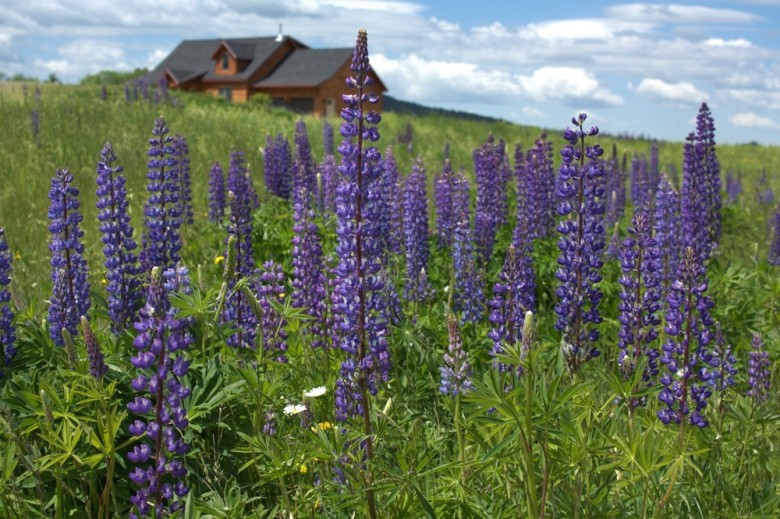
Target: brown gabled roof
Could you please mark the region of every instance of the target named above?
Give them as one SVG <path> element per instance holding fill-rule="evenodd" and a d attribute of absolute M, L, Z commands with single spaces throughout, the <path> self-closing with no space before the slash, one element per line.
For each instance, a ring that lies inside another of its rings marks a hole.
<path fill-rule="evenodd" d="M 260 80 L 252 86 L 260 88 L 269 87 L 294 86 L 316 86 L 332 77 L 343 65 L 351 59 L 353 50 L 349 48 L 337 48 L 333 49 L 296 49 L 267 77 Z"/>

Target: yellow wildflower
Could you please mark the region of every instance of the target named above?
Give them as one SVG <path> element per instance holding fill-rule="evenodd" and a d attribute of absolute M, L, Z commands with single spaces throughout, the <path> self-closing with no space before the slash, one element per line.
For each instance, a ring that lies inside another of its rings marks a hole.
<path fill-rule="evenodd" d="M 218 264 L 222 263 L 225 259 L 225 257 L 221 255 L 218 256 L 214 258 L 214 264 Z"/>
<path fill-rule="evenodd" d="M 301 464 L 299 468 L 299 472 L 302 474 L 306 474 L 308 471 L 307 467 L 305 464 Z"/>

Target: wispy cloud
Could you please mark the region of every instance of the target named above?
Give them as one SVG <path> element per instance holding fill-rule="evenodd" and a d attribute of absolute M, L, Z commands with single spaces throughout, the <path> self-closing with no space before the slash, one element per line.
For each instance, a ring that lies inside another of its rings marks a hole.
<path fill-rule="evenodd" d="M 775 129 L 780 128 L 780 125 L 767 117 L 750 112 L 744 112 L 732 115 L 729 119 L 730 123 L 737 127 L 744 128 L 769 129 Z"/>

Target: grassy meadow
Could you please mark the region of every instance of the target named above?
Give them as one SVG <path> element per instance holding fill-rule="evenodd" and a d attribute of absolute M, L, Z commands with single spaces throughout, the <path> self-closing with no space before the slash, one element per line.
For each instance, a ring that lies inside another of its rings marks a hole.
<path fill-rule="evenodd" d="M 402 319 L 390 328 L 391 379 L 370 402 L 375 456 L 366 464 L 354 447 L 364 441 L 359 424 L 335 422 L 333 389 L 342 357 L 339 351 L 312 350 L 300 331 L 307 317 L 291 307 L 286 291 L 277 305 L 287 322 L 289 364 L 248 357 L 224 344 L 230 329 L 214 319 L 222 281 L 226 228 L 208 222 L 207 189 L 209 167 L 218 160 L 227 173 L 231 149 L 243 150 L 261 203 L 253 215 L 255 260 L 280 262 L 291 286 L 292 207 L 264 191 L 262 150 L 267 135 L 281 133 L 292 142 L 297 115 L 283 110 L 177 93 L 179 102 L 125 101 L 123 89 L 111 89 L 102 101 L 99 87 L 41 85 L 40 97 L 14 83 L 0 83 L 0 223 L 13 256 L 12 286 L 18 352 L 0 382 L 0 518 L 126 517 L 130 509 L 130 412 L 134 331 L 117 336 L 110 333 L 105 300 L 103 255 L 96 215 L 95 170 L 103 144 L 110 141 L 127 178 L 131 217 L 139 244 L 146 185 L 148 139 L 156 116 L 164 115 L 172 134 L 183 134 L 189 143 L 195 224 L 182 229 L 182 259 L 192 275 L 194 294 L 173 299 L 183 315 L 193 318 L 187 413 L 190 422 L 186 508 L 174 518 L 368 517 L 367 495 L 374 492 L 381 517 L 488 517 L 645 517 L 780 517 L 780 267 L 767 264 L 776 204 L 759 203 L 756 193 L 770 188 L 780 196 L 780 147 L 717 144 L 724 187 L 727 171 L 741 176 L 743 191 L 735 203 L 723 203 L 723 237 L 707 269 L 713 316 L 738 360 L 734 386 L 714 393 L 706 410 L 711 425 L 704 429 L 665 426 L 656 418 L 658 386 L 647 391 L 647 404 L 629 415 L 625 402 L 634 382 L 623 380 L 616 365 L 620 266 L 616 259 L 604 260 L 600 357 L 586 363 L 579 376 L 570 379 L 559 354 L 561 335 L 555 328 L 557 236 L 536 241 L 533 251 L 538 303 L 534 345 L 527 359 L 514 359 L 528 374 L 511 387 L 491 369 L 489 320 L 463 326 L 463 343 L 473 370 L 474 390 L 457 398 L 439 394 L 440 368 L 448 343 L 446 317 L 452 260 L 450 251 L 432 245 L 429 276 L 435 292 L 430 303 L 402 302 Z M 47 194 L 56 168 L 69 168 L 79 189 L 92 296 L 92 324 L 110 370 L 98 383 L 89 376 L 83 338 L 74 337 L 80 359 L 75 363 L 47 337 L 46 309 L 51 290 Z M 510 158 L 516 143 L 528 149 L 543 130 L 550 135 L 557 169 L 566 121 L 551 129 L 432 116 L 409 117 L 385 112 L 379 125 L 379 150 L 392 146 L 403 176 L 420 157 L 429 175 L 429 211 L 433 228 L 433 175 L 441 171 L 446 144 L 454 170 L 464 168 L 473 181 L 473 153 L 491 133 L 507 143 Z M 771 357 L 771 392 L 764 402 L 748 398 L 748 358 L 753 332 L 761 334 Z M 490 297 L 514 228 L 514 204 L 510 197 L 510 223 L 499 230 L 498 241 L 484 277 L 485 294 Z M 651 141 L 615 137 L 603 126 L 596 140 L 608 153 L 649 155 Z M 661 171 L 682 172 L 682 141 L 693 128 L 679 128 L 679 142 L 658 142 Z M 322 118 L 304 117 L 316 164 L 323 157 Z M 335 251 L 335 221 L 318 217 L 325 254 Z M 283 406 L 306 402 L 309 419 L 284 415 Z M 396 142 L 409 123 L 413 130 L 412 146 Z M 275 416 L 276 435 L 262 432 L 270 412 Z M 403 288 L 403 259 L 397 258 L 396 286 Z M 322 397 L 303 398 L 304 391 L 324 385 Z M 625 236 L 631 208 L 619 227 Z M 338 145 L 340 120 L 332 119 Z M 37 112 L 39 129 L 33 130 L 32 112 Z"/>

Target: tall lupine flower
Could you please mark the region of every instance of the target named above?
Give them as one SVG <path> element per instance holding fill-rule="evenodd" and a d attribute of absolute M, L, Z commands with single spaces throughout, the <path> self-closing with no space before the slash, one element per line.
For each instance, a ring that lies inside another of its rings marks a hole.
<path fill-rule="evenodd" d="M 177 157 L 178 167 L 179 197 L 179 213 L 182 219 L 182 223 L 188 225 L 192 225 L 193 221 L 193 215 L 191 185 L 190 163 L 189 154 L 189 148 L 185 137 L 177 134 L 172 141 L 175 156 Z"/>
<path fill-rule="evenodd" d="M 661 286 L 661 300 L 665 302 L 671 285 L 676 274 L 681 248 L 679 202 L 678 194 L 671 184 L 667 176 L 663 175 L 656 190 L 655 199 L 655 210 L 653 224 L 654 237 L 661 255 L 660 260 L 659 279 Z"/>
<path fill-rule="evenodd" d="M 436 219 L 436 235 L 438 243 L 440 247 L 451 247 L 453 239 L 453 233 L 457 218 L 456 209 L 453 205 L 452 198 L 453 181 L 454 177 L 449 159 L 446 159 L 441 173 L 435 177 L 434 182 L 435 215 Z"/>
<path fill-rule="evenodd" d="M 715 248 L 721 236 L 721 212 L 722 204 L 720 166 L 715 147 L 715 129 L 714 120 L 708 106 L 705 101 L 701 106 L 697 115 L 695 141 L 700 154 L 700 160 L 699 167 L 701 168 L 699 178 L 701 182 L 699 189 L 703 199 L 703 203 L 706 210 L 706 220 L 702 223 L 706 224 L 710 246 Z"/>
<path fill-rule="evenodd" d="M 499 183 L 496 194 L 496 205 L 497 225 L 500 226 L 507 224 L 508 220 L 508 185 L 511 180 L 513 175 L 513 171 L 510 165 L 508 154 L 506 150 L 506 144 L 503 139 L 499 140 L 498 150 L 500 154 Z"/>
<path fill-rule="evenodd" d="M 531 149 L 526 155 L 524 154 L 520 145 L 516 145 L 514 154 L 515 162 L 515 168 L 514 173 L 517 187 L 516 226 L 521 226 L 532 234 L 533 238 L 544 236 L 543 220 L 544 216 L 540 201 L 540 188 L 536 170 L 536 156 Z"/>
<path fill-rule="evenodd" d="M 649 200 L 650 180 L 648 170 L 648 164 L 646 158 L 635 153 L 631 162 L 631 198 L 635 211 L 640 211 L 644 209 Z"/>
<path fill-rule="evenodd" d="M 325 156 L 330 155 L 332 156 L 335 155 L 334 140 L 334 131 L 332 126 L 326 119 L 323 124 L 323 147 Z"/>
<path fill-rule="evenodd" d="M 780 266 L 780 202 L 774 216 L 774 236 L 770 245 L 770 249 L 768 259 L 769 264 L 777 266 Z"/>
<path fill-rule="evenodd" d="M 473 157 L 475 168 L 476 187 L 475 230 L 478 252 L 482 263 L 486 265 L 491 256 L 495 242 L 496 235 L 501 217 L 498 213 L 501 207 L 499 199 L 502 195 L 502 170 L 503 152 L 495 142 L 493 135 L 489 133 L 487 142 L 473 152 Z"/>
<path fill-rule="evenodd" d="M 752 348 L 749 353 L 748 368 L 748 383 L 750 387 L 747 393 L 755 401 L 762 401 L 767 399 L 769 395 L 770 385 L 770 359 L 769 352 L 765 349 L 763 341 L 760 334 L 753 332 L 751 344 Z"/>
<path fill-rule="evenodd" d="M 606 206 L 606 213 L 605 224 L 606 228 L 612 228 L 620 221 L 625 214 L 626 196 L 626 185 L 625 187 L 626 176 L 620 166 L 617 157 L 617 147 L 613 143 L 613 148 L 612 155 L 605 162 L 606 191 L 605 196 Z"/>
<path fill-rule="evenodd" d="M 495 358 L 522 341 L 523 326 L 526 313 L 535 311 L 535 276 L 532 269 L 530 258 L 525 254 L 526 250 L 517 250 L 513 244 L 508 249 L 503 267 L 493 288 L 493 297 L 488 304 L 491 309 L 489 320 L 493 326 L 487 336 L 494 342 L 490 353 L 494 358 L 493 366 L 501 372 L 507 371 L 508 367 Z M 518 369 L 517 376 L 522 373 Z"/>
<path fill-rule="evenodd" d="M 726 179 L 726 185 L 727 201 L 730 205 L 736 203 L 744 189 L 743 190 L 741 175 L 735 174 L 732 171 L 728 171 Z"/>
<path fill-rule="evenodd" d="M 5 236 L 5 229 L 0 226 L 0 378 L 4 375 L 4 370 L 10 363 L 16 352 L 15 343 L 16 336 L 15 332 L 15 328 L 12 323 L 14 315 L 10 305 L 11 299 L 11 295 L 9 290 L 12 258 Z"/>
<path fill-rule="evenodd" d="M 619 256 L 622 274 L 618 280 L 622 287 L 619 306 L 620 314 L 618 318 L 620 325 L 618 344 L 619 349 L 618 362 L 625 379 L 631 378 L 641 358 L 648 359 L 642 377 L 645 384 L 652 384 L 658 373 L 657 359 L 659 354 L 653 345 L 658 336 L 658 327 L 661 322 L 659 314 L 661 308 L 658 272 L 660 266 L 659 259 L 660 253 L 651 232 L 651 227 L 646 214 L 641 212 L 634 215 L 633 219 Z M 631 408 L 644 402 L 636 399 L 629 403 Z"/>
<path fill-rule="evenodd" d="M 602 222 L 604 209 L 602 201 L 603 193 L 599 181 L 603 174 L 603 166 L 597 159 L 604 153 L 600 145 L 586 146 L 586 138 L 598 135 L 598 128 L 582 129 L 587 115 L 582 113 L 576 118 L 571 118 L 575 127 L 565 129 L 564 138 L 570 143 L 561 150 L 563 161 L 560 169 L 558 194 L 561 200 L 558 210 L 561 219 L 557 229 L 562 235 L 558 243 L 561 252 L 558 261 L 560 267 L 556 273 L 560 283 L 556 292 L 560 300 L 554 309 L 557 315 L 556 328 L 563 333 L 563 352 L 570 374 L 575 374 L 583 363 L 601 354 L 595 345 L 599 337 L 598 325 L 602 320 L 598 308 L 602 295 L 597 286 L 602 278 L 600 272 L 603 262 L 601 258 L 604 245 L 604 230 Z"/>
<path fill-rule="evenodd" d="M 718 391 L 722 391 L 735 384 L 734 376 L 737 372 L 736 365 L 736 359 L 733 354 L 731 345 L 727 344 L 720 324 L 718 321 L 715 325 L 716 330 L 715 335 L 715 343 L 713 349 L 713 359 L 712 363 L 715 368 L 713 375 L 710 380 Z"/>
<path fill-rule="evenodd" d="M 314 198 L 317 192 L 317 185 L 316 174 L 312 157 L 310 144 L 307 131 L 306 126 L 303 120 L 298 120 L 295 125 L 293 171 L 293 179 L 292 196 L 305 192 L 310 199 Z"/>
<path fill-rule="evenodd" d="M 293 220 L 292 257 L 293 276 L 292 285 L 292 306 L 304 310 L 306 314 L 312 317 L 312 321 L 304 322 L 304 330 L 311 338 L 311 348 L 327 347 L 327 342 L 325 338 L 327 311 L 326 307 L 327 281 L 324 271 L 322 252 L 314 210 L 306 205 L 305 201 L 308 197 L 304 192 L 295 197 Z M 305 190 L 305 186 L 298 189 Z"/>
<path fill-rule="evenodd" d="M 273 141 L 270 136 L 267 137 L 264 156 L 265 178 L 266 189 L 271 193 L 284 199 L 289 199 L 292 191 L 293 166 L 292 155 L 288 141 L 287 141 L 280 132 Z"/>
<path fill-rule="evenodd" d="M 81 326 L 90 367 L 90 374 L 96 379 L 100 379 L 107 373 L 108 368 L 105 364 L 104 357 L 96 338 L 86 317 L 81 315 L 80 322 Z"/>
<path fill-rule="evenodd" d="M 48 214 L 51 237 L 49 247 L 51 254 L 52 279 L 54 284 L 48 315 L 50 336 L 56 345 L 64 346 L 62 333 L 65 329 L 74 337 L 77 333 L 77 328 L 80 316 L 87 315 L 90 306 L 87 262 L 83 256 L 84 248 L 81 238 L 84 234 L 80 227 L 82 216 L 79 211 L 79 189 L 72 185 L 73 177 L 68 170 L 58 169 L 51 181 L 49 196 L 50 203 Z"/>
<path fill-rule="evenodd" d="M 704 183 L 702 176 L 703 147 L 695 144 L 695 136 L 692 132 L 687 138 L 683 148 L 683 175 L 680 206 L 681 229 L 682 247 L 691 247 L 703 266 L 709 258 L 712 247 L 708 221 L 708 210 L 704 193 Z"/>
<path fill-rule="evenodd" d="M 127 406 L 130 412 L 138 416 L 128 428 L 130 434 L 137 438 L 137 443 L 127 457 L 136 467 L 129 475 L 130 481 L 138 488 L 130 500 L 133 506 L 130 517 L 164 517 L 184 508 L 185 498 L 189 490 L 184 481 L 187 471 L 183 459 L 190 448 L 184 439 L 184 430 L 189 424 L 183 402 L 190 394 L 190 389 L 183 386 L 182 380 L 188 373 L 190 361 L 186 359 L 184 352 L 191 342 L 184 322 L 170 316 L 170 305 L 159 268 L 155 267 L 152 271 L 145 305 L 140 312 L 140 317 L 134 326 L 139 333 L 133 343 L 138 353 L 129 360 L 140 371 L 130 384 L 139 395 Z"/>
<path fill-rule="evenodd" d="M 659 380 L 664 387 L 657 398 L 666 406 L 656 413 L 664 424 L 676 423 L 684 427 L 685 421 L 702 429 L 709 424 L 702 413 L 711 394 L 710 383 L 713 358 L 708 346 L 712 338 L 711 328 L 713 323 L 708 310 L 714 305 L 710 298 L 705 295 L 708 286 L 704 272 L 693 249 L 689 247 L 685 249 L 678 274 L 669 293 L 665 329 L 668 339 L 663 345 L 660 361 L 666 368 Z"/>
<path fill-rule="evenodd" d="M 648 190 L 648 198 L 651 202 L 654 197 L 655 192 L 660 181 L 661 176 L 659 158 L 659 148 L 657 144 L 653 143 L 650 148 L 648 165 L 647 168 Z"/>
<path fill-rule="evenodd" d="M 145 230 L 140 261 L 144 271 L 149 272 L 153 266 L 157 266 L 163 269 L 173 266 L 180 260 L 181 239 L 179 231 L 182 222 L 180 208 L 179 164 L 175 156 L 175 149 L 173 145 L 173 138 L 167 135 L 169 131 L 163 118 L 159 116 L 152 131 L 153 137 L 149 139 L 147 185 L 149 196 L 144 208 L 145 218 Z"/>
<path fill-rule="evenodd" d="M 539 201 L 540 215 L 539 223 L 541 231 L 534 231 L 533 236 L 547 236 L 553 231 L 557 215 L 556 204 L 556 175 L 554 169 L 552 143 L 547 140 L 547 134 L 543 132 L 536 141 L 531 153 L 533 157 L 532 162 L 537 178 L 536 184 L 538 188 L 536 195 Z"/>
<path fill-rule="evenodd" d="M 208 185 L 208 193 L 209 221 L 213 223 L 218 223 L 222 221 L 225 215 L 226 203 L 225 178 L 223 170 L 219 162 L 215 162 L 210 169 Z"/>
<path fill-rule="evenodd" d="M 424 168 L 419 158 L 412 167 L 412 171 L 405 181 L 403 190 L 404 224 L 406 259 L 406 283 L 404 297 L 411 301 L 424 301 L 431 296 L 431 288 L 424 273 L 427 268 L 430 253 L 428 234 L 427 182 Z"/>
<path fill-rule="evenodd" d="M 97 206 L 105 260 L 109 315 L 111 319 L 111 328 L 114 333 L 121 333 L 132 323 L 141 304 L 141 269 L 135 252 L 137 245 L 133 237 L 133 232 L 128 211 L 129 203 L 126 190 L 126 178 L 121 173 L 123 168 L 113 165 L 116 159 L 111 143 L 106 143 L 101 152 L 101 158 L 97 166 Z"/>
<path fill-rule="evenodd" d="M 402 189 L 397 163 L 393 154 L 392 147 L 388 146 L 384 157 L 380 164 L 380 184 L 382 192 L 381 199 L 379 200 L 380 208 L 377 215 L 380 235 L 385 242 L 386 251 L 397 255 L 402 252 L 404 243 L 403 228 L 403 212 Z"/>
<path fill-rule="evenodd" d="M 452 257 L 453 255 L 454 282 L 451 288 L 453 299 L 453 310 L 461 313 L 461 322 L 477 322 L 482 319 L 485 309 L 485 302 L 481 272 L 477 266 L 476 252 L 474 248 L 474 236 L 471 224 L 469 204 L 469 187 L 468 180 L 461 171 L 453 180 L 452 187 L 452 195 L 453 207 L 456 211 L 455 227 L 453 233 Z"/>
<path fill-rule="evenodd" d="M 356 93 L 342 95 L 346 106 L 341 113 L 342 120 L 341 133 L 344 139 L 338 151 L 344 156 L 339 170 L 343 176 L 338 191 L 337 227 L 339 264 L 335 273 L 340 279 L 333 295 L 334 309 L 337 313 L 341 332 L 340 347 L 348 354 L 342 365 L 335 391 L 337 421 L 344 421 L 353 416 L 363 416 L 370 425 L 368 402 L 369 394 L 376 394 L 379 385 L 389 378 L 390 365 L 381 278 L 382 241 L 377 232 L 377 199 L 371 195 L 381 175 L 379 164 L 381 157 L 377 149 L 369 144 L 379 140 L 377 125 L 382 117 L 369 107 L 378 101 L 378 96 L 366 90 L 374 84 L 370 74 L 366 31 L 360 30 L 358 36 L 351 66 L 352 76 L 347 79 L 347 86 Z M 369 430 L 365 452 L 371 458 L 372 443 Z"/>
<path fill-rule="evenodd" d="M 473 389 L 473 385 L 470 380 L 471 370 L 466 354 L 463 348 L 463 344 L 457 319 L 454 315 L 450 314 L 447 317 L 448 336 L 449 340 L 447 353 L 444 354 L 443 359 L 444 362 L 440 369 L 441 377 L 440 392 L 445 395 L 449 394 L 454 396 L 465 393 Z"/>
<path fill-rule="evenodd" d="M 257 281 L 256 288 L 258 295 L 258 302 L 262 310 L 262 335 L 264 352 L 274 354 L 273 360 L 283 363 L 287 362 L 286 352 L 288 347 L 287 342 L 286 319 L 272 306 L 271 301 L 279 302 L 285 296 L 284 276 L 281 266 L 272 261 L 266 261 L 261 269 L 257 269 L 255 274 Z"/>

